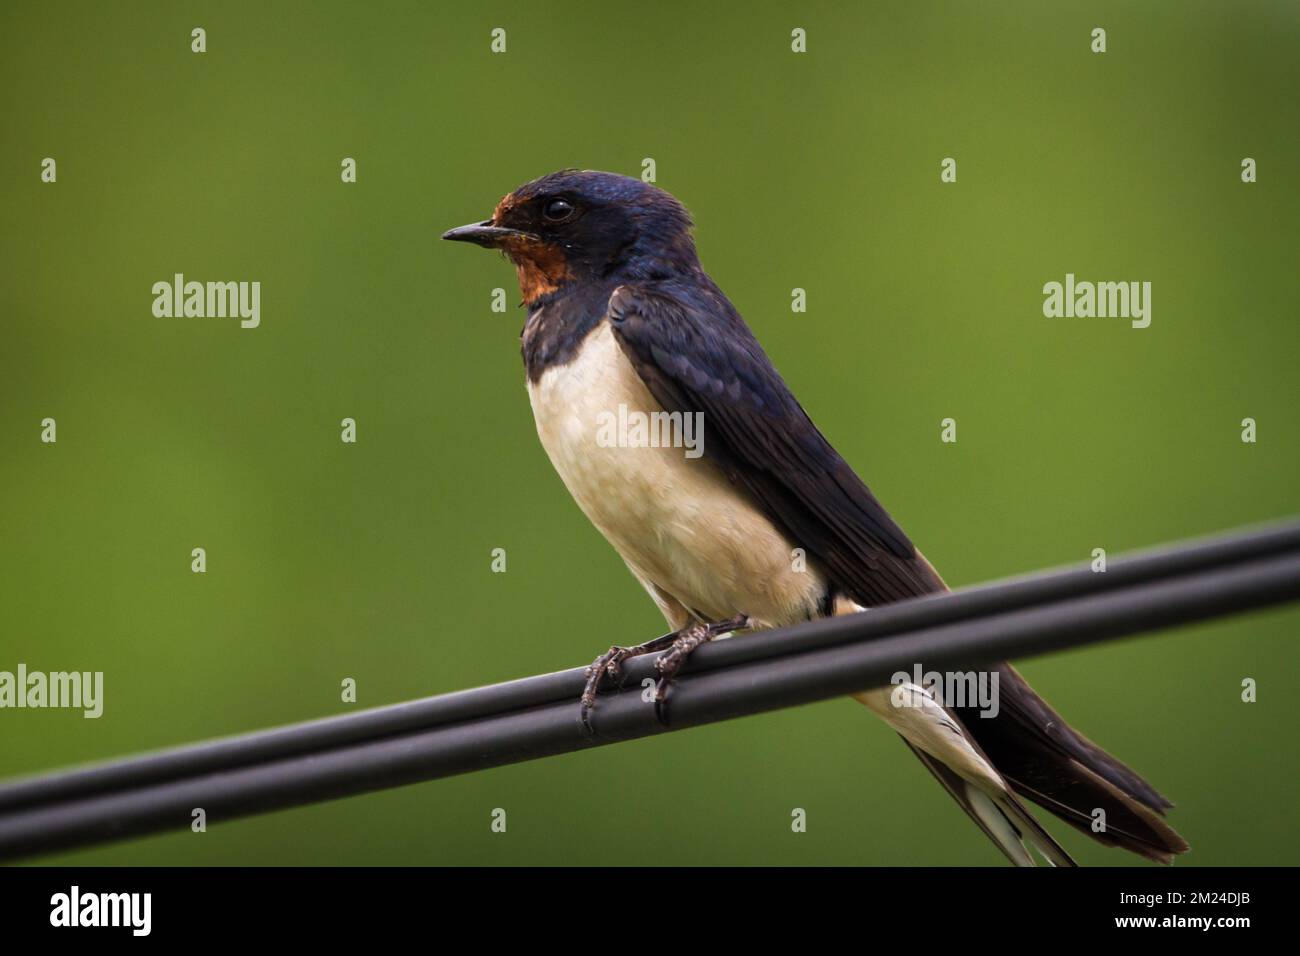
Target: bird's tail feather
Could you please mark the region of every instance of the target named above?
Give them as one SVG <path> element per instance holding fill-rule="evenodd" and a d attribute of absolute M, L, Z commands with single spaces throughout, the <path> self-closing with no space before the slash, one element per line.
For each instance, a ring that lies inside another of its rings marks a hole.
<path fill-rule="evenodd" d="M 1162 818 L 1162 811 L 1172 804 L 1123 764 L 1070 728 L 1007 664 L 994 666 L 999 678 L 998 715 L 987 718 L 971 707 L 944 706 L 930 690 L 911 684 L 853 695 L 887 721 L 980 829 L 1016 865 L 1034 865 L 1026 846 L 1032 846 L 1051 865 L 1075 865 L 1067 853 L 1034 819 L 1015 795 L 1022 795 L 1104 845 L 1120 847 L 1157 862 L 1170 863 L 1176 854 L 1187 851 L 1188 845 Z"/>
<path fill-rule="evenodd" d="M 1028 848 L 1033 847 L 1051 865 L 1074 866 L 1072 859 L 1024 808 L 1010 787 L 951 710 L 943 707 L 933 691 L 912 682 L 852 695 L 892 726 L 962 809 L 1010 861 L 1019 866 L 1036 865 Z"/>
<path fill-rule="evenodd" d="M 1134 771 L 1071 728 L 1007 663 L 991 668 L 999 677 L 999 712 L 995 719 L 983 719 L 960 708 L 950 708 L 994 766 L 1017 792 L 1104 845 L 1121 847 L 1157 862 L 1170 863 L 1175 855 L 1186 851 L 1189 845 L 1161 816 L 1172 804 Z"/>
<path fill-rule="evenodd" d="M 1010 664 L 1001 663 L 988 668 L 998 678 L 998 714 L 990 718 L 982 715 L 979 706 L 944 708 L 954 730 L 960 728 L 966 744 L 952 748 L 940 737 L 921 747 L 900 730 L 907 742 L 958 803 L 1013 862 L 1019 862 L 1014 848 L 1009 851 L 966 796 L 971 779 L 980 780 L 985 797 L 998 791 L 988 786 L 987 776 L 970 758 L 970 751 L 979 755 L 1000 782 L 1104 845 L 1120 847 L 1165 865 L 1190 846 L 1163 818 L 1164 811 L 1174 806 L 1134 771 L 1069 726 L 1030 686 Z M 1068 857 L 1009 793 L 1009 800 L 994 799 L 995 807 L 1042 851 L 1044 839 L 1068 861 Z M 881 711 L 879 693 L 855 695 L 898 729 L 897 717 Z M 949 590 L 932 565 L 917 551 L 917 556 L 936 592 Z M 835 614 L 862 612 L 862 607 L 844 597 L 836 602 Z M 932 753 L 944 754 L 946 760 L 937 759 Z"/>
<path fill-rule="evenodd" d="M 1045 861 L 1054 866 L 1074 867 L 1076 863 L 1048 832 L 1038 824 L 1012 793 L 990 793 L 965 780 L 940 761 L 921 750 L 903 738 L 922 763 L 999 850 L 1016 866 L 1034 866 L 1035 862 L 1026 844 L 1036 849 Z"/>

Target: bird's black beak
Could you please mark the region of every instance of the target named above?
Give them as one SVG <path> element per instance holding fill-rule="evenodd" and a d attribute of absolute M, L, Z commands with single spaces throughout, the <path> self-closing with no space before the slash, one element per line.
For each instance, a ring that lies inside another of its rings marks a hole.
<path fill-rule="evenodd" d="M 442 239 L 446 240 L 470 242 L 484 247 L 491 248 L 497 247 L 502 240 L 512 236 L 527 235 L 517 230 L 495 226 L 490 219 L 482 222 L 465 225 L 449 230 L 442 235 Z"/>

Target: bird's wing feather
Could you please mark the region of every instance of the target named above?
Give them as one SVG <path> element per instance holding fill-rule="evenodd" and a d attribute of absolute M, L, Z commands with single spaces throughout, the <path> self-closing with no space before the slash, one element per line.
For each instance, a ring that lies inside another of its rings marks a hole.
<path fill-rule="evenodd" d="M 942 589 L 940 581 L 866 486 L 809 419 L 730 302 L 706 276 L 691 282 L 661 282 L 619 286 L 609 298 L 608 317 L 618 342 L 648 389 L 666 410 L 704 414 L 704 453 L 750 494 L 794 544 L 816 557 L 836 588 L 864 606 L 878 605 Z"/>

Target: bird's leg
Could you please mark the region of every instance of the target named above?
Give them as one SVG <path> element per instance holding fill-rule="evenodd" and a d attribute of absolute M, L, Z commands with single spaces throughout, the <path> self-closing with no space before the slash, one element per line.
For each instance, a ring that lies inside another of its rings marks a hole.
<path fill-rule="evenodd" d="M 656 711 L 660 714 L 660 707 L 667 690 L 667 683 L 680 669 L 691 652 L 699 645 L 731 631 L 747 628 L 750 622 L 747 616 L 739 615 L 732 619 L 707 625 L 698 622 L 678 631 L 666 634 L 645 643 L 629 647 L 615 645 L 598 657 L 586 670 L 587 681 L 581 699 L 580 714 L 582 723 L 589 734 L 595 734 L 588 715 L 593 708 L 603 679 L 607 677 L 616 684 L 621 681 L 623 674 L 622 663 L 628 659 L 666 649 L 670 650 L 655 665 L 661 676 L 656 688 Z M 669 664 L 663 663 L 668 658 L 672 659 Z"/>
<path fill-rule="evenodd" d="M 655 661 L 655 667 L 660 676 L 656 686 L 655 700 L 656 712 L 662 722 L 666 722 L 665 703 L 669 686 L 692 652 L 701 645 L 725 633 L 749 628 L 751 624 L 749 617 L 743 614 L 727 620 L 710 624 L 696 623 L 677 633 L 668 651 Z"/>
<path fill-rule="evenodd" d="M 623 677 L 622 664 L 625 660 L 664 649 L 671 646 L 682 631 L 667 634 L 633 647 L 613 646 L 606 652 L 598 657 L 586 670 L 587 681 L 581 699 L 580 715 L 583 724 L 589 734 L 594 733 L 589 718 L 589 713 L 594 707 L 595 701 L 602 679 L 607 676 L 617 684 Z"/>

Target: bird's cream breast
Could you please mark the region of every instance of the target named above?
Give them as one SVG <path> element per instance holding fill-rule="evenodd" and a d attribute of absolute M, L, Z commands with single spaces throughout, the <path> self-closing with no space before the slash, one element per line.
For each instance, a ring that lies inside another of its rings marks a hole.
<path fill-rule="evenodd" d="M 795 547 L 708 458 L 708 421 L 702 421 L 703 457 L 688 457 L 684 447 L 651 447 L 635 441 L 611 441 L 611 423 L 619 421 L 621 405 L 628 414 L 663 412 L 616 342 L 608 321 L 597 324 L 569 362 L 549 368 L 528 388 L 539 437 L 560 477 L 582 510 L 638 574 L 698 613 L 715 620 L 743 613 L 774 626 L 804 619 L 821 598 L 825 588 L 819 573 L 793 552 Z"/>

